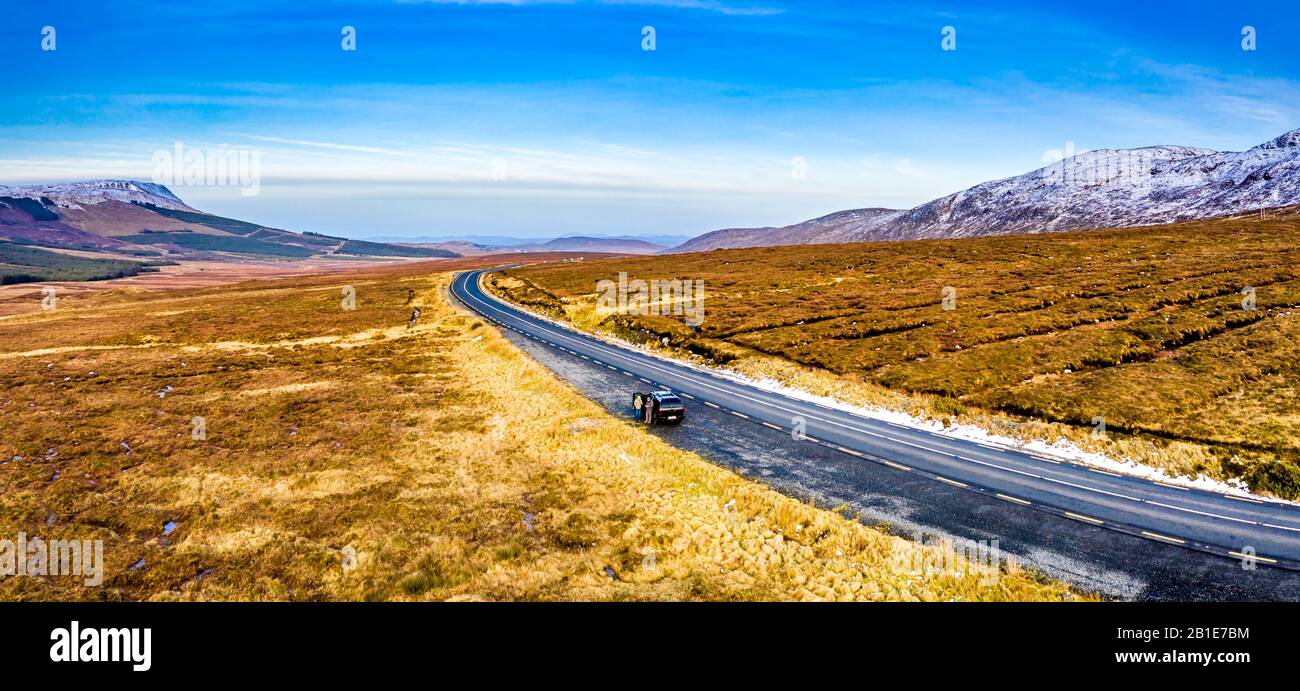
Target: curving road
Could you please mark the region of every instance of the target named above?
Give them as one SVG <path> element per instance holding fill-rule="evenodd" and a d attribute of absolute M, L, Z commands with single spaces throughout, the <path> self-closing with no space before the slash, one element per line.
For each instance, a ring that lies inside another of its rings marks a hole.
<path fill-rule="evenodd" d="M 691 404 L 709 406 L 734 417 L 739 424 L 757 424 L 793 433 L 800 426 L 805 440 L 867 461 L 882 464 L 897 472 L 915 474 L 1004 501 L 1010 510 L 1042 511 L 1093 526 L 1237 560 L 1252 559 L 1258 565 L 1300 570 L 1300 506 L 1191 489 L 1124 475 L 1014 449 L 943 436 L 928 431 L 861 416 L 768 391 L 635 350 L 611 344 L 519 310 L 484 291 L 479 280 L 489 269 L 459 273 L 450 286 L 455 297 L 493 323 L 624 375 L 639 383 L 672 389 Z"/>

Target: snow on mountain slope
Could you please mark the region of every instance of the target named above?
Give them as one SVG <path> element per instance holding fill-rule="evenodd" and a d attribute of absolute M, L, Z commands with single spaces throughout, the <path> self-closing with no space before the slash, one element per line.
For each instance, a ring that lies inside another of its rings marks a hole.
<path fill-rule="evenodd" d="M 129 180 L 96 180 L 84 182 L 44 185 L 8 186 L 0 185 L 0 197 L 26 198 L 39 200 L 43 197 L 53 202 L 56 206 L 64 208 L 79 208 L 108 201 L 149 203 L 160 207 L 185 211 L 195 211 L 163 185 Z"/>
<path fill-rule="evenodd" d="M 726 229 L 702 235 L 668 251 L 685 252 L 731 247 L 965 237 L 1149 225 L 1229 215 L 1300 203 L 1300 130 L 1295 130 L 1244 152 L 1225 152 L 1178 146 L 1159 146 L 1125 150 L 1097 150 L 1070 157 L 1023 175 L 984 183 L 905 211 L 866 209 L 845 211 L 782 228 Z"/>

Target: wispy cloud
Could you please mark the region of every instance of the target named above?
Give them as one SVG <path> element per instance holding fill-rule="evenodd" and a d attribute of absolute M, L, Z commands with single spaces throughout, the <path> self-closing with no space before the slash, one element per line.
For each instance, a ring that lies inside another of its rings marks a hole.
<path fill-rule="evenodd" d="M 391 156 L 409 156 L 414 155 L 409 150 L 385 148 L 341 143 L 302 140 L 242 133 L 236 133 L 236 136 L 249 140 L 290 145 L 295 146 L 366 153 L 381 154 Z"/>
<path fill-rule="evenodd" d="M 689 10 L 698 10 L 738 16 L 767 16 L 781 14 L 784 10 L 778 7 L 748 6 L 737 5 L 716 0 L 586 0 L 586 4 L 667 8 Z M 402 4 L 487 5 L 522 6 L 583 4 L 583 0 L 397 0 Z"/>

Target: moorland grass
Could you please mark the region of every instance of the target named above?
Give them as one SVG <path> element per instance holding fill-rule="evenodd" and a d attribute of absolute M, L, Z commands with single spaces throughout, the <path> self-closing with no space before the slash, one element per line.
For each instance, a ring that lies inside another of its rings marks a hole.
<path fill-rule="evenodd" d="M 1288 498 L 1300 497 L 1300 421 L 1296 383 L 1300 366 L 1300 218 L 1287 213 L 1129 229 L 947 240 L 758 248 L 526 267 L 491 277 L 493 289 L 519 303 L 597 330 L 652 345 L 666 338 L 675 351 L 849 399 L 941 418 L 960 416 L 980 424 L 1017 428 L 1016 436 L 1072 439 L 1088 447 L 1158 466 L 1177 474 L 1239 480 L 1256 491 Z M 705 320 L 693 329 L 679 316 L 615 315 L 596 310 L 596 282 L 621 272 L 640 279 L 704 279 Z M 955 290 L 955 309 L 945 311 L 941 297 L 946 286 Z M 1092 436 L 1097 418 L 1105 419 L 1106 437 Z M 1254 288 L 1254 309 L 1243 309 L 1246 288 Z"/>
<path fill-rule="evenodd" d="M 0 599 L 173 600 L 599 600 L 658 599 L 1073 600 L 1067 588 L 1006 563 L 992 584 L 946 546 L 920 546 L 827 510 L 788 497 L 678 450 L 584 398 L 479 320 L 450 306 L 445 296 L 450 275 L 425 266 L 408 266 L 166 292 L 117 289 L 62 300 L 57 310 L 0 318 L 0 537 L 104 539 L 107 572 L 100 588 L 69 577 L 0 577 Z M 342 287 L 355 287 L 357 310 L 342 310 Z M 424 315 L 408 329 L 408 289 Z M 928 573 L 917 564 L 947 564 Z"/>

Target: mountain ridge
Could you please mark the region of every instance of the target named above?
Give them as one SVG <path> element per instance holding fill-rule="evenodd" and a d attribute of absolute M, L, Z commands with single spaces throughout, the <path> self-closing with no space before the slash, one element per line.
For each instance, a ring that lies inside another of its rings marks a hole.
<path fill-rule="evenodd" d="M 1125 149 L 1102 149 L 1080 153 L 1021 175 L 985 182 L 909 209 L 849 209 L 784 227 L 726 228 L 706 233 L 660 253 L 680 253 L 724 248 L 920 239 L 936 239 L 1152 225 L 1230 215 L 1300 202 L 1300 128 L 1241 152 L 1225 152 L 1186 146 L 1164 145 Z"/>
<path fill-rule="evenodd" d="M 348 257 L 439 258 L 461 256 L 446 249 L 409 247 L 337 237 L 308 232 L 300 233 L 207 213 L 190 206 L 164 185 L 131 180 L 105 179 L 66 183 L 0 186 L 0 241 L 63 250 L 86 250 L 120 255 L 193 259 L 259 259 L 290 260 L 331 255 Z"/>
<path fill-rule="evenodd" d="M 160 184 L 121 179 L 102 179 L 78 182 L 37 185 L 0 185 L 0 197 L 39 199 L 44 197 L 65 208 L 78 207 L 83 204 L 93 205 L 107 201 L 133 202 L 142 201 L 180 210 L 198 211 L 186 204 L 166 187 Z"/>

